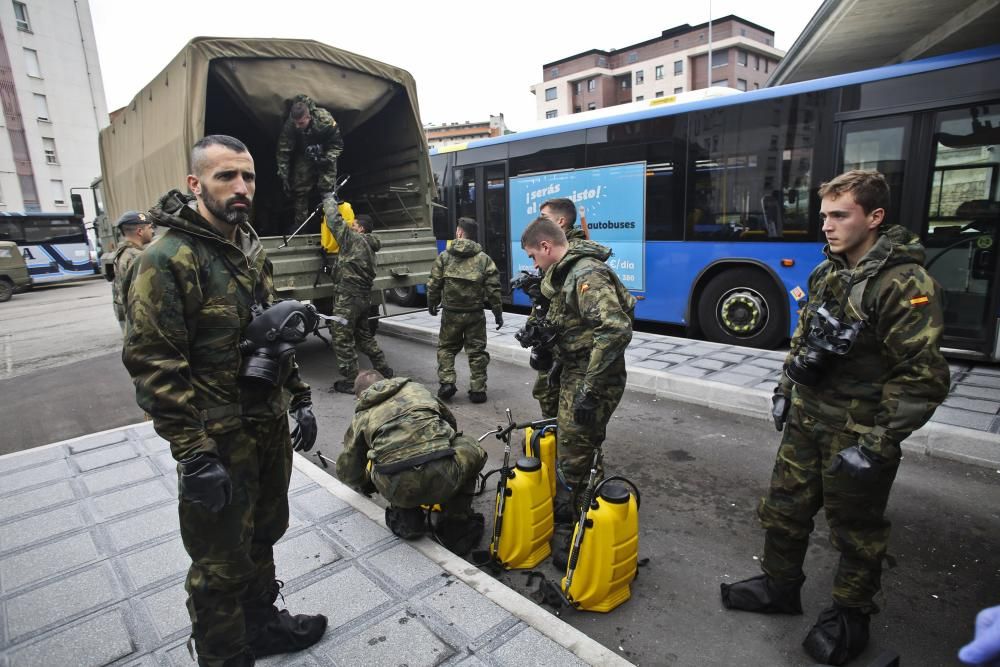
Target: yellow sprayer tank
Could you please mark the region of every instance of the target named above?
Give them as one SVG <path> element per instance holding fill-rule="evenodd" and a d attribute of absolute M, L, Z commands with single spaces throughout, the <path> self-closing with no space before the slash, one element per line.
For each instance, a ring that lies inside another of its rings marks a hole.
<path fill-rule="evenodd" d="M 566 578 L 562 578 L 562 589 L 581 609 L 589 611 L 609 612 L 630 598 L 630 585 L 636 575 L 638 558 L 638 506 L 636 498 L 622 485 L 610 483 L 602 486 L 599 496 L 588 513 L 588 525 L 584 533 L 570 590 L 566 591 Z M 579 527 L 579 523 L 574 531 L 574 543 Z"/>
<path fill-rule="evenodd" d="M 548 481 L 551 495 L 555 499 L 556 491 L 556 450 L 557 444 L 556 427 L 548 426 L 538 431 L 534 430 L 530 426 L 525 428 L 525 436 L 524 449 L 526 457 L 535 457 L 541 460 L 543 472 Z"/>
<path fill-rule="evenodd" d="M 506 569 L 532 568 L 551 554 L 550 540 L 553 532 L 552 496 L 539 459 L 532 457 L 525 457 L 518 460 L 512 477 L 508 482 L 508 491 L 498 545 L 491 545 L 491 551 L 495 550 L 495 556 Z"/>

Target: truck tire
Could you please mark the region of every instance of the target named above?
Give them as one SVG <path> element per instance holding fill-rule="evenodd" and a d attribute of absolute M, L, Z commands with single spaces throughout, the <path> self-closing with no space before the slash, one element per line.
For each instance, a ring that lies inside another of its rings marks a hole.
<path fill-rule="evenodd" d="M 6 302 L 10 300 L 14 293 L 14 285 L 8 278 L 0 278 L 0 302 Z"/>
<path fill-rule="evenodd" d="M 418 292 L 415 286 L 409 286 L 407 287 L 396 287 L 386 290 L 386 296 L 388 300 L 399 305 L 412 307 L 419 305 L 421 296 Z"/>
<path fill-rule="evenodd" d="M 775 281 L 762 271 L 743 267 L 724 271 L 710 279 L 701 292 L 697 307 L 699 325 L 706 339 L 713 342 L 767 349 L 776 348 L 787 336 L 787 300 Z"/>

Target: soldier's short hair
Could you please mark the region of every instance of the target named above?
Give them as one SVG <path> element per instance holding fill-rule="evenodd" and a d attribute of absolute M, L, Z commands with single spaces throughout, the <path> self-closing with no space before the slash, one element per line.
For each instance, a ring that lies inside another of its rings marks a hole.
<path fill-rule="evenodd" d="M 290 109 L 290 117 L 294 120 L 300 120 L 309 114 L 308 105 L 301 101 L 294 102 Z"/>
<path fill-rule="evenodd" d="M 479 238 L 478 233 L 478 224 L 473 218 L 463 217 L 457 221 L 457 227 L 463 230 L 465 238 L 475 240 Z"/>
<path fill-rule="evenodd" d="M 565 246 L 567 243 L 566 235 L 562 229 L 557 223 L 542 217 L 538 217 L 527 226 L 521 237 L 521 248 L 534 247 L 538 247 L 541 241 L 548 241 L 555 246 Z"/>
<path fill-rule="evenodd" d="M 567 198 L 556 198 L 545 201 L 538 209 L 549 208 L 558 217 L 562 217 L 566 219 L 568 226 L 572 227 L 575 223 L 577 218 L 577 209 L 575 203 Z"/>
<path fill-rule="evenodd" d="M 354 222 L 360 226 L 361 226 L 365 233 L 370 233 L 373 228 L 373 223 L 372 219 L 369 215 L 365 214 L 361 214 L 354 217 Z"/>
<path fill-rule="evenodd" d="M 373 369 L 361 370 L 354 381 L 354 392 L 356 397 L 360 397 L 361 394 L 378 381 L 385 379 L 381 373 Z"/>
<path fill-rule="evenodd" d="M 831 196 L 837 197 L 846 192 L 850 192 L 856 203 L 861 206 L 866 215 L 879 208 L 888 212 L 890 200 L 890 189 L 885 177 L 879 172 L 875 170 L 851 170 L 837 176 L 819 187 L 818 194 L 821 199 Z"/>
<path fill-rule="evenodd" d="M 220 145 L 230 149 L 237 153 L 249 153 L 247 146 L 237 138 L 227 135 L 208 135 L 199 140 L 192 148 L 190 156 L 190 173 L 196 176 L 200 176 L 205 167 L 205 150 L 211 146 Z"/>

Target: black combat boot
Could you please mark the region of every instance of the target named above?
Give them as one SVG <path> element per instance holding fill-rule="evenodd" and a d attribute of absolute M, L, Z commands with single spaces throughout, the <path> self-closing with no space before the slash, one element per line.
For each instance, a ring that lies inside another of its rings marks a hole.
<path fill-rule="evenodd" d="M 473 513 L 465 517 L 443 516 L 437 520 L 434 533 L 440 543 L 454 553 L 460 556 L 465 556 L 474 548 L 478 546 L 484 531 L 484 516 L 479 513 Z"/>
<path fill-rule="evenodd" d="M 553 536 L 550 543 L 552 546 L 552 563 L 555 568 L 565 573 L 568 563 L 570 550 L 572 546 L 572 538 L 574 530 L 574 524 L 563 524 L 554 526 Z"/>
<path fill-rule="evenodd" d="M 863 652 L 869 640 L 869 626 L 870 616 L 857 608 L 845 607 L 835 604 L 821 612 L 816 623 L 812 628 L 803 642 L 803 648 L 818 663 L 830 665 L 843 665 Z"/>
<path fill-rule="evenodd" d="M 334 381 L 334 383 L 328 391 L 332 393 L 336 392 L 350 394 L 354 394 L 354 380 L 345 379 Z"/>
<path fill-rule="evenodd" d="M 385 509 L 385 521 L 387 526 L 394 534 L 403 539 L 417 539 L 426 533 L 426 515 L 423 509 L 417 508 L 399 508 L 390 506 Z"/>
<path fill-rule="evenodd" d="M 574 524 L 579 517 L 579 513 L 574 510 L 573 495 L 570 491 L 565 488 L 561 483 L 557 482 L 556 487 L 556 493 L 553 502 L 554 523 L 558 525 Z"/>
<path fill-rule="evenodd" d="M 469 398 L 472 403 L 476 403 L 478 404 L 487 402 L 487 395 L 485 391 L 471 391 L 471 389 L 468 393 Z"/>
<path fill-rule="evenodd" d="M 779 613 L 797 615 L 802 613 L 800 591 L 805 578 L 804 576 L 793 582 L 780 582 L 764 574 L 731 584 L 721 584 L 722 604 L 728 609 L 742 610 L 760 613 Z"/>
<path fill-rule="evenodd" d="M 286 610 L 278 610 L 274 604 L 284 583 L 274 580 L 262 595 L 243 604 L 248 645 L 254 657 L 262 657 L 271 655 L 301 651 L 317 643 L 324 633 L 327 626 L 327 618 L 322 615 L 292 615 Z"/>
<path fill-rule="evenodd" d="M 231 657 L 225 660 L 222 667 L 253 667 L 255 664 L 255 660 L 253 654 L 248 651 L 244 651 L 236 656 Z"/>
<path fill-rule="evenodd" d="M 457 392 L 457 386 L 453 383 L 441 383 L 441 384 L 437 393 L 438 397 L 443 400 L 447 400 L 454 396 Z"/>
<path fill-rule="evenodd" d="M 381 374 L 385 378 L 394 378 L 394 370 L 390 367 L 386 366 L 384 367 L 374 369 Z"/>

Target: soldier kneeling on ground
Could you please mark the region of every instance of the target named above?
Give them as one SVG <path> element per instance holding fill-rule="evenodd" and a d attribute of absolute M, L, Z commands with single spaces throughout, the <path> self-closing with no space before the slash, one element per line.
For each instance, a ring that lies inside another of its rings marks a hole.
<path fill-rule="evenodd" d="M 352 422 L 344 438 L 343 450 L 337 461 L 337 478 L 367 496 L 375 490 L 388 501 L 386 524 L 394 534 L 405 539 L 416 539 L 427 531 L 426 513 L 420 506 L 440 505 L 441 511 L 433 530 L 440 542 L 461 556 L 477 545 L 483 532 L 484 515 L 472 511 L 472 502 L 479 473 L 485 465 L 487 454 L 475 440 L 458 432 L 455 418 L 447 407 L 416 381 L 403 377 L 387 379 L 377 371 L 365 370 L 358 374 L 354 385 L 357 402 Z"/>

